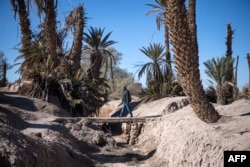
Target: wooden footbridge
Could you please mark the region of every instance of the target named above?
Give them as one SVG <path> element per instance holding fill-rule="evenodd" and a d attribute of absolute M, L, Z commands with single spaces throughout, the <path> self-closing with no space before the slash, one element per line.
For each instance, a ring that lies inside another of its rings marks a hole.
<path fill-rule="evenodd" d="M 59 117 L 54 120 L 54 122 L 59 122 L 65 120 L 86 120 L 87 122 L 98 123 L 144 123 L 150 120 L 152 120 L 160 116 L 149 116 L 147 117 L 60 117 L 59 119 Z"/>
<path fill-rule="evenodd" d="M 146 122 L 146 118 L 140 117 L 86 117 L 85 119 L 90 122 L 103 123 L 131 123 L 144 122 L 142 123 Z"/>

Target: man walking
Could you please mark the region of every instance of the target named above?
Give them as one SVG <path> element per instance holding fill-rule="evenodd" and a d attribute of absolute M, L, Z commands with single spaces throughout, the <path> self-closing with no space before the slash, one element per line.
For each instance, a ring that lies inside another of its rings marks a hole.
<path fill-rule="evenodd" d="M 131 97 L 129 92 L 126 87 L 125 85 L 124 88 L 122 98 L 122 108 L 120 113 L 120 117 L 122 117 L 125 107 L 126 108 L 128 112 L 129 112 L 131 117 L 133 117 L 133 115 L 131 111 L 131 109 L 129 105 L 130 100 L 131 102 Z"/>

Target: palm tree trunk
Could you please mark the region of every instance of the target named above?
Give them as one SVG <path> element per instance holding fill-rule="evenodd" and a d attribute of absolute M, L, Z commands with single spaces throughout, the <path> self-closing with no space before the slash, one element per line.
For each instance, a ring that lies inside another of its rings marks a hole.
<path fill-rule="evenodd" d="M 113 68 L 113 62 L 111 58 L 110 59 L 110 68 L 111 76 L 112 84 L 114 85 L 115 84 L 114 81 Z"/>
<path fill-rule="evenodd" d="M 233 51 L 232 50 L 232 42 L 234 31 L 232 29 L 230 24 L 228 24 L 227 27 L 227 32 L 226 45 L 227 49 L 226 51 L 226 55 L 227 61 L 230 63 L 227 63 L 228 69 L 229 69 L 227 73 L 226 72 L 225 81 L 228 82 L 229 82 L 233 84 L 234 80 L 234 76 L 233 69 L 234 71 L 233 65 L 233 61 L 234 63 L 232 56 Z M 234 96 L 233 91 L 234 93 L 234 87 L 230 85 L 226 85 L 225 87 L 225 91 L 227 95 L 227 100 L 226 98 L 227 102 L 229 98 L 230 101 L 234 100 Z"/>
<path fill-rule="evenodd" d="M 90 66 L 91 78 L 89 79 L 99 79 L 100 77 L 101 72 L 100 71 L 102 64 L 103 59 L 102 58 L 101 53 L 98 51 L 96 52 L 92 54 L 91 54 L 90 58 L 91 56 L 90 61 Z"/>
<path fill-rule="evenodd" d="M 28 14 L 26 3 L 25 5 L 25 0 L 11 0 L 11 4 L 15 13 L 15 16 L 13 17 L 16 17 L 16 14 L 18 11 L 20 24 L 22 37 L 21 40 L 22 46 L 22 50 L 20 51 L 26 51 L 30 48 L 31 44 L 32 36 L 31 38 L 32 33 L 30 27 L 30 21 L 28 17 L 29 12 Z M 27 70 L 23 71 L 22 69 L 21 74 L 22 79 L 25 79 L 29 77 L 29 73 L 31 73 Z M 28 69 L 27 67 L 26 69 Z"/>
<path fill-rule="evenodd" d="M 249 77 L 248 90 L 249 96 L 250 94 L 250 54 L 248 52 L 247 56 L 248 64 L 249 73 Z"/>
<path fill-rule="evenodd" d="M 169 45 L 169 31 L 167 25 L 167 14 L 166 16 L 167 11 L 166 13 L 167 8 L 165 8 L 164 18 L 165 26 L 164 37 L 165 41 L 166 53 L 166 61 L 167 73 L 167 77 L 171 78 L 172 76 L 172 72 L 171 61 L 171 57 Z"/>
<path fill-rule="evenodd" d="M 57 39 L 56 24 L 56 5 L 54 4 L 54 0 L 48 0 L 50 1 L 45 1 L 45 16 L 44 25 L 45 39 L 45 43 L 47 51 L 48 56 L 47 59 L 47 66 L 49 70 L 51 70 L 55 68 L 58 65 L 59 61 L 56 52 L 56 43 Z"/>
<path fill-rule="evenodd" d="M 0 86 L 5 86 L 7 81 L 6 76 L 7 68 L 7 64 L 5 60 L 3 60 L 2 65 L 2 79 L 0 81 Z"/>
<path fill-rule="evenodd" d="M 197 34 L 196 31 L 197 33 L 196 17 L 196 0 L 189 0 L 189 5 L 188 3 L 189 8 L 188 15 L 188 25 L 190 30 L 191 36 L 192 41 L 193 45 L 196 49 L 195 49 L 197 53 L 196 52 L 197 56 L 196 56 L 198 59 L 198 51 L 199 53 L 198 48 L 197 38 Z"/>
<path fill-rule="evenodd" d="M 15 13 L 15 18 L 16 16 L 16 12 L 18 12 L 19 16 L 21 30 L 22 36 L 22 49 L 26 50 L 30 47 L 31 43 L 31 36 L 30 21 L 28 17 L 28 13 L 26 9 L 27 9 L 25 2 L 25 0 L 11 0 L 11 2 L 13 9 Z"/>
<path fill-rule="evenodd" d="M 170 31 L 171 41 L 173 45 L 175 56 L 175 61 L 176 67 L 178 71 L 178 78 L 181 85 L 185 93 L 188 97 L 191 105 L 193 109 L 196 114 L 202 121 L 209 122 L 216 122 L 219 118 L 219 114 L 205 96 L 205 92 L 202 86 L 200 78 L 199 66 L 198 47 L 196 30 L 195 11 L 195 0 L 189 0 L 189 12 L 187 12 L 185 5 L 185 0 L 167 0 L 168 7 L 167 12 L 167 23 Z"/>
<path fill-rule="evenodd" d="M 218 104 L 223 105 L 225 105 L 226 101 L 225 103 L 225 100 L 224 94 L 223 91 L 224 93 L 222 85 L 220 85 L 218 84 L 216 88 L 217 100 L 216 100 Z"/>
<path fill-rule="evenodd" d="M 83 32 L 84 24 L 84 10 L 82 5 L 80 5 L 73 11 L 71 15 L 75 18 L 73 18 L 74 30 L 74 37 L 73 46 L 72 46 L 70 58 L 72 59 L 74 63 L 72 68 L 73 72 L 76 72 L 81 68 L 80 63 L 81 59 L 82 45 Z"/>
<path fill-rule="evenodd" d="M 225 81 L 232 82 L 233 78 L 233 61 L 231 61 L 232 59 L 232 52 L 233 54 L 232 47 L 232 42 L 234 31 L 232 29 L 230 24 L 228 24 L 227 27 L 227 32 L 226 45 L 227 49 L 226 52 L 226 56 L 228 60 L 228 61 L 232 62 L 228 64 L 230 70 L 228 72 L 226 76 L 226 77 Z"/>
<path fill-rule="evenodd" d="M 238 64 L 239 56 L 237 56 L 236 62 L 236 66 L 233 82 L 233 99 L 234 101 L 238 99 L 239 97 L 238 89 L 237 82 L 237 78 Z"/>

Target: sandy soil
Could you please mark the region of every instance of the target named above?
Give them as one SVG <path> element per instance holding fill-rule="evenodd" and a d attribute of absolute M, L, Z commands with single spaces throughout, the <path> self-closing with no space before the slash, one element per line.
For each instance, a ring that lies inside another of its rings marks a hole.
<path fill-rule="evenodd" d="M 105 136 L 105 134 L 96 128 L 91 127 L 82 118 L 68 119 L 69 115 L 66 111 L 52 104 L 47 103 L 38 99 L 29 98 L 17 95 L 13 93 L 0 91 L 0 166 L 89 166 L 104 166 L 109 167 L 113 166 L 117 167 L 130 166 L 150 166 L 158 167 L 167 166 L 171 167 L 202 166 L 206 167 L 211 166 L 218 167 L 223 166 L 223 150 L 250 150 L 250 101 L 243 99 L 237 101 L 232 104 L 223 106 L 214 104 L 219 113 L 224 116 L 216 123 L 207 124 L 198 119 L 189 104 L 182 105 L 176 110 L 168 110 L 172 103 L 181 104 L 186 97 L 170 97 L 143 104 L 139 104 L 139 100 L 134 100 L 132 104 L 134 117 L 151 117 L 144 125 L 136 144 L 131 146 L 126 144 L 125 140 L 125 136 L 117 135 L 112 138 Z M 121 101 L 113 101 L 103 106 L 100 116 L 116 116 L 119 109 L 118 105 Z M 112 147 L 114 137 L 118 145 Z M 97 145 L 103 142 L 104 146 Z"/>

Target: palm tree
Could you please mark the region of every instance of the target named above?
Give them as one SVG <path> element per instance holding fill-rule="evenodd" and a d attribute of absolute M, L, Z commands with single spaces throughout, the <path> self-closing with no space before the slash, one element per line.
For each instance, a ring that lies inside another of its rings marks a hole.
<path fill-rule="evenodd" d="M 222 57 L 220 58 L 216 58 L 218 59 L 212 58 L 212 59 L 205 62 L 204 63 L 204 64 L 206 68 L 205 72 L 217 85 L 216 87 L 217 103 L 220 104 L 224 105 L 226 102 L 225 93 L 225 89 L 224 91 L 226 84 L 226 78 L 228 73 L 231 69 L 228 68 L 228 60 L 226 57 Z M 211 80 L 210 82 L 212 82 Z"/>
<path fill-rule="evenodd" d="M 20 0 L 11 0 L 12 5 L 15 13 L 18 12 L 19 14 L 21 28 L 22 36 L 22 44 L 21 55 L 16 58 L 18 61 L 21 57 L 25 61 L 20 65 L 20 70 L 22 78 L 26 78 L 33 79 L 33 82 L 38 86 L 35 88 L 31 88 L 30 93 L 37 97 L 36 93 L 31 93 L 34 92 L 39 92 L 43 83 L 39 80 L 43 76 L 47 76 L 46 72 L 51 71 L 46 68 L 51 66 L 52 67 L 56 65 L 57 61 L 52 58 L 57 58 L 56 51 L 56 33 L 52 30 L 56 29 L 55 23 L 55 16 L 56 18 L 55 11 L 56 5 L 54 5 L 54 0 L 50 1 L 40 0 L 35 1 L 38 7 L 38 13 L 40 17 L 43 10 L 45 14 L 45 21 L 43 25 L 44 27 L 45 47 L 37 41 L 32 42 L 30 26 L 30 22 L 28 18 L 28 11 L 30 3 L 30 1 Z M 47 58 L 47 63 L 44 62 Z M 45 67 L 44 64 L 47 64 L 47 67 Z M 49 62 L 54 62 L 50 64 Z M 29 94 L 30 92 L 26 92 Z"/>
<path fill-rule="evenodd" d="M 172 75 L 171 58 L 170 50 L 169 45 L 170 45 L 169 38 L 169 32 L 168 27 L 166 21 L 167 23 L 167 14 L 166 16 L 167 10 L 167 4 L 166 0 L 155 0 L 155 1 L 157 4 L 156 5 L 152 4 L 147 4 L 147 5 L 152 7 L 152 10 L 148 11 L 146 15 L 156 13 L 158 13 L 156 17 L 157 30 L 158 29 L 159 31 L 162 24 L 163 22 L 164 24 L 164 35 L 166 51 L 166 56 L 165 60 L 166 60 L 167 71 L 166 75 L 171 77 Z"/>
<path fill-rule="evenodd" d="M 228 24 L 227 27 L 227 31 L 226 46 L 227 48 L 225 57 L 226 56 L 228 60 L 229 61 L 233 62 L 231 61 L 232 57 L 232 52 L 233 54 L 232 47 L 232 42 L 234 31 L 232 29 L 230 24 Z M 226 81 L 232 82 L 234 76 L 233 71 L 233 64 L 228 64 L 230 69 L 232 70 L 230 71 L 228 71 L 228 73 L 226 77 Z"/>
<path fill-rule="evenodd" d="M 171 40 L 173 47 L 175 59 L 175 63 L 178 74 L 178 79 L 182 87 L 184 92 L 188 97 L 191 105 L 194 111 L 198 117 L 202 120 L 206 122 L 215 122 L 219 119 L 219 115 L 213 106 L 207 99 L 200 79 L 199 64 L 198 48 L 196 26 L 196 19 L 195 10 L 196 4 L 195 0 L 189 0 L 189 11 L 187 11 L 184 0 L 168 0 L 167 11 L 167 24 L 170 32 Z"/>
<path fill-rule="evenodd" d="M 7 63 L 7 59 L 5 57 L 3 52 L 1 50 L 0 52 L 0 87 L 5 86 L 6 86 L 7 80 L 6 76 L 7 68 L 8 70 L 11 66 Z"/>
<path fill-rule="evenodd" d="M 66 27 L 68 28 L 72 26 L 74 31 L 73 30 L 74 37 L 73 44 L 70 53 L 70 59 L 74 62 L 72 68 L 73 74 L 77 72 L 81 67 L 80 65 L 82 49 L 83 30 L 85 23 L 86 19 L 84 16 L 84 9 L 82 5 L 80 5 L 74 9 L 69 15 L 66 20 Z"/>
<path fill-rule="evenodd" d="M 110 64 L 110 68 L 112 71 L 112 65 L 115 60 L 114 56 L 112 54 L 108 49 L 108 47 L 116 43 L 115 41 L 111 40 L 109 40 L 109 38 L 112 32 L 110 32 L 106 35 L 104 37 L 104 29 L 91 27 L 88 29 L 88 33 L 84 33 L 83 41 L 87 43 L 86 44 L 84 47 L 84 51 L 88 54 L 90 55 L 90 66 L 88 70 L 88 74 L 89 78 L 95 80 L 100 78 L 100 74 L 101 74 L 100 70 L 102 66 L 103 65 L 109 62 Z"/>
<path fill-rule="evenodd" d="M 142 76 L 142 75 L 146 73 L 148 75 L 146 76 L 151 76 L 151 81 L 148 82 L 152 82 L 152 80 L 154 84 L 153 84 L 156 88 L 156 93 L 160 93 L 160 86 L 163 82 L 163 73 L 162 73 L 164 66 L 165 61 L 164 60 L 164 55 L 165 57 L 164 50 L 164 46 L 163 46 L 159 43 L 152 43 L 154 44 L 150 44 L 147 48 L 143 47 L 139 50 L 143 53 L 148 57 L 151 61 L 141 65 L 136 65 L 139 67 L 140 67 L 137 72 L 138 72 L 138 76 L 139 80 Z M 148 77 L 147 80 L 149 79 Z"/>
<path fill-rule="evenodd" d="M 227 48 L 225 56 L 229 62 L 231 62 L 231 64 L 229 63 L 227 63 L 230 70 L 230 71 L 227 72 L 225 80 L 228 82 L 237 84 L 236 77 L 235 79 L 233 68 L 233 63 L 232 58 L 233 60 L 232 53 L 233 53 L 232 48 L 232 42 L 234 31 L 232 29 L 230 24 L 227 24 L 227 31 L 226 46 Z M 233 85 L 235 84 L 231 85 L 227 85 L 225 88 L 225 92 L 227 95 L 227 99 L 230 99 L 228 100 L 233 101 L 234 94 L 236 94 L 236 92 L 234 91 L 238 90 L 234 88 L 237 88 L 237 85 Z"/>
<path fill-rule="evenodd" d="M 107 48 L 107 50 L 112 54 L 113 60 L 112 58 L 111 60 L 109 56 L 105 56 L 105 58 L 104 62 L 108 62 L 106 63 L 105 64 L 105 68 L 104 66 L 101 70 L 103 73 L 103 77 L 107 79 L 110 79 L 114 85 L 114 68 L 116 68 L 119 63 L 119 62 L 121 59 L 122 53 L 118 52 L 115 48 L 111 47 Z"/>

